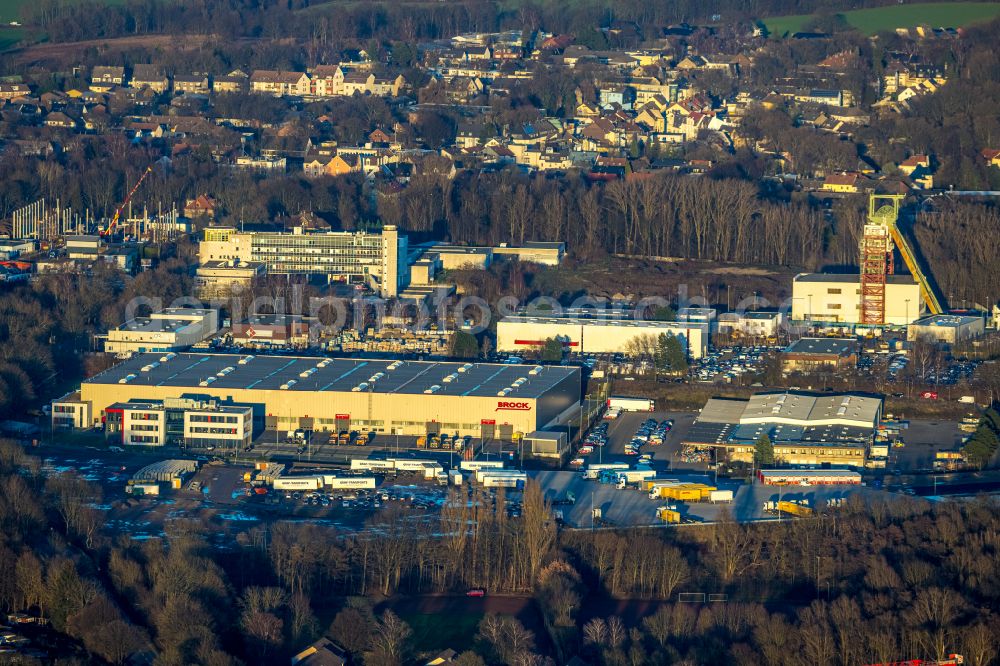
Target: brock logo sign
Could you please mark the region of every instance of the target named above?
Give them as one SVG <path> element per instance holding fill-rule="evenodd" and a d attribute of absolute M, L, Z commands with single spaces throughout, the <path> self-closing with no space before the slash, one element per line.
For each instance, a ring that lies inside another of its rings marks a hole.
<path fill-rule="evenodd" d="M 525 402 L 517 402 L 499 401 L 495 411 L 530 411 L 531 407 L 529 403 Z"/>

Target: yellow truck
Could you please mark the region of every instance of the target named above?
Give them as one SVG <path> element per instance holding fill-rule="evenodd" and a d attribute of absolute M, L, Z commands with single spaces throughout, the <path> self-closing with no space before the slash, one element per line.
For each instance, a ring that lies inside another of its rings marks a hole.
<path fill-rule="evenodd" d="M 681 523 L 681 518 L 680 513 L 667 507 L 658 507 L 656 511 L 657 519 L 667 523 Z"/>
<path fill-rule="evenodd" d="M 416 440 L 416 448 L 426 448 L 427 444 L 427 436 L 418 436 Z"/>
<path fill-rule="evenodd" d="M 712 492 L 718 488 L 712 486 L 696 483 L 671 483 L 654 485 L 649 494 L 651 499 L 669 499 L 679 501 L 697 502 L 706 501 L 710 498 Z"/>
<path fill-rule="evenodd" d="M 357 446 L 364 446 L 368 444 L 368 434 L 363 432 L 358 434 L 358 435 L 355 439 L 354 444 Z"/>
<path fill-rule="evenodd" d="M 804 517 L 813 515 L 813 509 L 807 505 L 789 501 L 779 501 L 777 504 L 777 511 L 780 513 L 785 513 L 797 516 Z"/>

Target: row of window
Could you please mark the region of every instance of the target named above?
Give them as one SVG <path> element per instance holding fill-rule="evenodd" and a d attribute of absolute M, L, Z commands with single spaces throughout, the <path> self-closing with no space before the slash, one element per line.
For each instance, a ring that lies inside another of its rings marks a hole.
<path fill-rule="evenodd" d="M 224 415 L 191 414 L 189 418 L 190 422 L 197 423 L 229 423 L 234 424 L 240 422 L 240 418 L 236 416 Z"/>
<path fill-rule="evenodd" d="M 235 428 L 211 427 L 192 427 L 188 432 L 195 433 L 218 434 L 231 435 L 235 435 L 239 433 L 239 429 Z"/>

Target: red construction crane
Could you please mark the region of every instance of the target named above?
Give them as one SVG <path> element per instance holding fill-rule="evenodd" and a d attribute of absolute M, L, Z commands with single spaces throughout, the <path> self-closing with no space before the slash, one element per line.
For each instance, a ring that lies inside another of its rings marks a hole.
<path fill-rule="evenodd" d="M 117 226 L 123 211 L 135 193 L 149 174 L 153 171 L 151 166 L 146 169 L 132 188 L 116 211 L 111 221 L 107 227 L 99 232 L 101 236 L 107 236 L 112 234 Z"/>

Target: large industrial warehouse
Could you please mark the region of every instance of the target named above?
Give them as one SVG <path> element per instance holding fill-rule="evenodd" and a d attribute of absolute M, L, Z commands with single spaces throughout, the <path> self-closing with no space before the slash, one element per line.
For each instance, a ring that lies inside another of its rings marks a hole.
<path fill-rule="evenodd" d="M 53 402 L 53 415 L 61 414 L 67 427 L 100 424 L 110 406 L 131 401 L 150 402 L 182 397 L 214 399 L 221 404 L 250 405 L 254 411 L 255 429 L 365 430 L 402 435 L 420 435 L 438 432 L 508 440 L 515 433 L 530 433 L 554 424 L 578 407 L 581 396 L 581 372 L 573 367 L 274 356 L 180 353 L 137 355 L 83 382 L 80 392 Z"/>
<path fill-rule="evenodd" d="M 718 448 L 721 458 L 748 463 L 752 460 L 756 441 L 766 434 L 773 444 L 775 458 L 780 464 L 801 465 L 834 464 L 861 467 L 865 465 L 882 414 L 883 400 L 880 396 L 851 393 L 813 393 L 794 391 L 756 393 L 749 399 L 712 398 L 706 404 L 685 437 L 683 445 Z"/>

